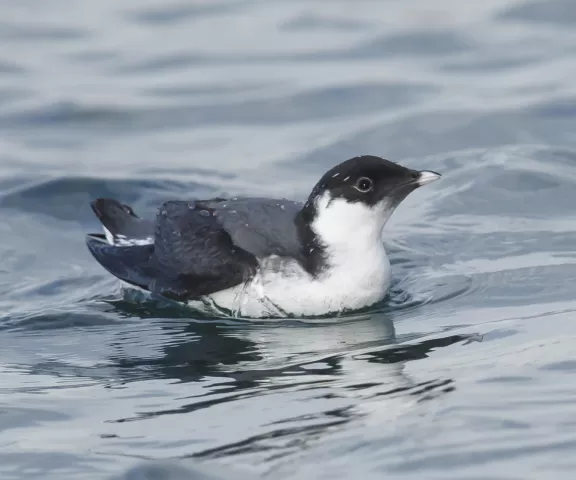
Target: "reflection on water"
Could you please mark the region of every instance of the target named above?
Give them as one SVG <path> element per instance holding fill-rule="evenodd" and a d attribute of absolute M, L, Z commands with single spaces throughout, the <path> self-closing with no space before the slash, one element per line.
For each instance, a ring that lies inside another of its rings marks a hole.
<path fill-rule="evenodd" d="M 152 420 L 170 415 L 203 416 L 206 410 L 239 402 L 246 404 L 253 398 L 268 409 L 274 400 L 265 397 L 294 396 L 306 405 L 291 414 L 285 410 L 272 408 L 264 425 L 266 431 L 235 442 L 219 444 L 181 457 L 208 458 L 228 457 L 237 454 L 264 453 L 268 456 L 285 455 L 294 448 L 294 442 L 299 445 L 354 420 L 374 414 L 372 409 L 382 402 L 381 397 L 400 398 L 407 395 L 418 401 L 429 399 L 438 394 L 452 391 L 454 387 L 451 378 L 434 378 L 415 380 L 404 372 L 404 364 L 409 361 L 425 358 L 430 351 L 470 339 L 470 335 L 449 335 L 427 340 L 410 339 L 409 343 L 398 344 L 391 316 L 379 316 L 353 322 L 291 326 L 230 326 L 190 323 L 158 324 L 163 340 L 163 348 L 152 357 L 130 355 L 124 348 L 134 342 L 133 332 L 115 338 L 112 344 L 114 352 L 109 359 L 117 375 L 116 382 L 122 383 L 165 378 L 180 383 L 209 381 L 209 388 L 198 394 L 181 397 L 178 408 L 146 409 L 133 416 L 109 419 L 110 423 L 119 423 Z M 257 413 L 249 405 L 245 405 L 248 422 L 252 423 Z"/>

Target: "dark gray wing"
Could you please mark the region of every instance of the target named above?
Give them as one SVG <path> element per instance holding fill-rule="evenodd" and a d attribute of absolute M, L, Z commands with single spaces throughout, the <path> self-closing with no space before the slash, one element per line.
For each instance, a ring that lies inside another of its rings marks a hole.
<path fill-rule="evenodd" d="M 254 256 L 233 243 L 231 237 L 219 222 L 213 210 L 199 207 L 196 203 L 183 201 L 168 201 L 161 206 L 157 215 L 152 265 L 159 271 L 154 283 L 149 286 L 150 290 L 174 299 L 186 299 L 206 295 L 238 285 L 253 276 L 259 264 Z"/>
<path fill-rule="evenodd" d="M 235 244 L 259 258 L 271 255 L 288 256 L 296 258 L 300 256 L 301 246 L 294 221 L 295 215 L 302 209 L 302 204 L 288 200 L 274 200 L 263 198 L 236 198 L 227 200 L 200 200 L 196 202 L 197 208 L 205 207 L 213 210 L 219 221 L 229 234 Z"/>
<path fill-rule="evenodd" d="M 229 234 L 219 222 L 213 210 L 204 207 L 199 208 L 195 202 L 170 201 L 163 204 L 158 212 L 154 229 L 154 243 L 147 245 L 125 246 L 111 245 L 106 242 L 102 235 L 92 234 L 87 236 L 87 244 L 90 251 L 98 262 L 113 275 L 131 284 L 172 299 L 182 301 L 203 296 L 238 285 L 253 276 L 258 265 L 256 257 L 234 244 Z"/>
<path fill-rule="evenodd" d="M 218 221 L 230 235 L 235 244 L 259 258 L 271 255 L 288 256 L 296 258 L 300 255 L 300 244 L 294 222 L 295 216 L 302 207 L 301 203 L 285 200 L 275 200 L 264 198 L 243 198 L 223 199 L 218 198 L 188 202 L 195 209 L 208 209 L 213 210 Z M 139 218 L 130 207 L 112 199 L 100 198 L 92 203 L 92 208 L 104 226 L 114 237 L 114 243 L 121 245 L 136 244 L 140 241 L 152 241 L 156 226 L 153 221 Z"/>
<path fill-rule="evenodd" d="M 88 236 L 87 243 L 91 252 L 101 265 L 114 275 L 129 283 L 176 300 L 185 300 L 206 295 L 238 285 L 253 276 L 258 266 L 257 259 L 271 255 L 287 256 L 299 258 L 301 248 L 293 218 L 301 208 L 301 204 L 286 200 L 273 200 L 261 198 L 229 199 L 215 199 L 196 201 L 170 201 L 163 204 L 158 211 L 155 223 L 137 218 L 131 208 L 109 199 L 100 199 L 95 211 L 106 227 L 116 228 L 115 232 L 129 239 L 153 238 L 154 244 L 129 246 L 106 244 L 101 235 L 93 234 Z"/>

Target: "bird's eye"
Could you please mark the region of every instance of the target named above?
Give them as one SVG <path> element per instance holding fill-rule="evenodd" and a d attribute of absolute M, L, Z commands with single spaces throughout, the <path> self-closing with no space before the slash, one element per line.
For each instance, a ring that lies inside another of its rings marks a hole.
<path fill-rule="evenodd" d="M 360 177 L 362 178 L 359 178 L 355 185 L 355 188 L 359 191 L 363 193 L 366 193 L 373 189 L 373 182 L 370 178 L 364 177 Z"/>

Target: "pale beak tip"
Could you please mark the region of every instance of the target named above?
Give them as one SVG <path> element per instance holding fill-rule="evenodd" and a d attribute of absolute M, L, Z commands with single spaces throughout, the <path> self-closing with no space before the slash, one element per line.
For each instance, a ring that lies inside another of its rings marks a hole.
<path fill-rule="evenodd" d="M 431 171 L 420 171 L 419 174 L 418 178 L 418 182 L 419 186 L 425 185 L 441 178 L 441 174 Z"/>

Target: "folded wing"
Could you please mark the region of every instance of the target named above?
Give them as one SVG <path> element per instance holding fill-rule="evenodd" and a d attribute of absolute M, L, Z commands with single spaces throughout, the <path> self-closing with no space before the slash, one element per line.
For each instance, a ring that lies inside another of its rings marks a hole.
<path fill-rule="evenodd" d="M 158 212 L 151 239 L 153 243 L 129 246 L 108 243 L 102 235 L 92 234 L 87 236 L 87 244 L 90 251 L 97 261 L 108 271 L 123 281 L 169 298 L 182 301 L 195 298 L 238 285 L 249 278 L 255 273 L 258 263 L 254 256 L 234 244 L 229 234 L 218 221 L 212 210 L 197 207 L 195 203 L 179 201 L 171 201 L 163 204 Z"/>
<path fill-rule="evenodd" d="M 209 294 L 235 286 L 247 280 L 255 274 L 258 264 L 255 256 L 234 244 L 230 235 L 219 222 L 213 209 L 202 207 L 193 202 L 177 201 L 169 201 L 162 205 L 158 212 L 155 231 L 154 254 L 151 263 L 159 273 L 152 290 L 172 298 L 191 298 Z"/>

